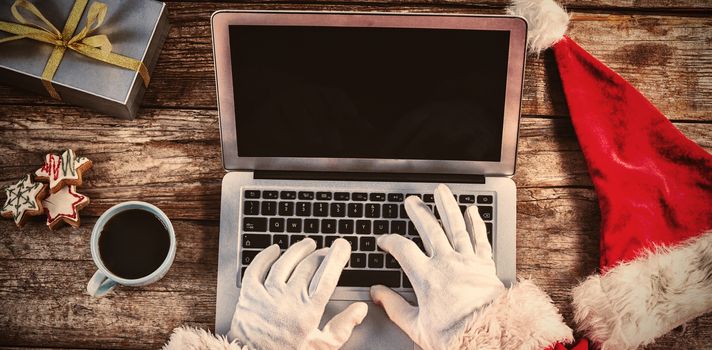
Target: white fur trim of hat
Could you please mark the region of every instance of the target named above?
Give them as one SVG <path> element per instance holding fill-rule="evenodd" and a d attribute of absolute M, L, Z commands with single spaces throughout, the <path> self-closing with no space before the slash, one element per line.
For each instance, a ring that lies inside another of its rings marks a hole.
<path fill-rule="evenodd" d="M 689 240 L 680 245 L 671 248 L 661 247 L 643 254 L 639 258 L 616 266 L 601 276 L 597 275 L 591 276 L 573 290 L 574 317 L 581 330 L 604 350 L 611 349 L 621 350 L 632 349 L 651 343 L 658 337 L 687 322 L 712 310 L 712 230 L 703 235 Z"/>

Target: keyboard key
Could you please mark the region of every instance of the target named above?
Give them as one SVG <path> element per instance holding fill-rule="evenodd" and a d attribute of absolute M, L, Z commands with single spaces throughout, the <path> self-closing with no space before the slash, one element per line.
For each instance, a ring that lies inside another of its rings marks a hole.
<path fill-rule="evenodd" d="M 289 246 L 289 239 L 287 235 L 275 234 L 277 235 L 273 235 L 272 240 L 272 244 L 277 244 L 280 248 L 281 249 L 287 249 Z"/>
<path fill-rule="evenodd" d="M 331 235 L 329 236 L 324 236 L 324 247 L 330 247 L 333 243 L 335 240 L 339 238 L 340 237 L 335 235 Z"/>
<path fill-rule="evenodd" d="M 349 203 L 348 206 L 348 216 L 354 218 L 359 218 L 363 216 L 363 204 L 359 203 Z"/>
<path fill-rule="evenodd" d="M 382 208 L 382 217 L 385 218 L 397 218 L 398 216 L 398 205 L 396 204 L 384 204 Z"/>
<path fill-rule="evenodd" d="M 259 202 L 257 201 L 245 201 L 243 204 L 243 214 L 246 215 L 259 215 Z"/>
<path fill-rule="evenodd" d="M 380 253 L 372 253 L 368 254 L 368 267 L 371 268 L 383 268 L 384 264 L 384 254 Z"/>
<path fill-rule="evenodd" d="M 322 219 L 321 224 L 321 233 L 330 234 L 336 233 L 336 220 L 332 219 Z"/>
<path fill-rule="evenodd" d="M 421 198 L 421 195 L 416 193 L 410 193 L 406 195 L 406 198 L 411 196 L 415 196 L 419 198 Z"/>
<path fill-rule="evenodd" d="M 350 267 L 355 268 L 365 268 L 367 263 L 366 259 L 366 254 L 362 253 L 353 253 L 351 254 L 350 263 Z"/>
<path fill-rule="evenodd" d="M 242 257 L 241 262 L 242 260 L 242 265 L 248 265 L 252 262 L 254 258 L 260 251 L 258 250 L 245 250 L 243 249 L 241 253 Z"/>
<path fill-rule="evenodd" d="M 406 210 L 404 204 L 401 204 L 400 207 L 400 218 L 406 219 L 409 218 Z"/>
<path fill-rule="evenodd" d="M 389 193 L 387 197 L 389 202 L 401 202 L 405 199 L 404 198 L 403 194 L 399 193 Z"/>
<path fill-rule="evenodd" d="M 295 244 L 300 241 L 306 238 L 306 236 L 302 235 L 294 235 L 290 236 L 290 246 Z"/>
<path fill-rule="evenodd" d="M 357 220 L 356 223 L 356 233 L 359 234 L 370 234 L 371 232 L 371 221 L 367 220 Z"/>
<path fill-rule="evenodd" d="M 371 203 L 367 203 L 365 209 L 365 216 L 369 218 L 376 218 L 380 217 L 381 213 L 381 211 L 380 204 Z"/>
<path fill-rule="evenodd" d="M 308 191 L 300 191 L 298 194 L 298 199 L 303 200 L 312 200 L 316 197 L 314 197 L 314 192 Z"/>
<path fill-rule="evenodd" d="M 432 194 L 424 194 L 423 197 L 423 201 L 427 203 L 434 203 L 434 195 Z"/>
<path fill-rule="evenodd" d="M 360 239 L 359 250 L 364 251 L 374 251 L 376 247 L 376 242 L 374 237 L 361 237 Z"/>
<path fill-rule="evenodd" d="M 345 217 L 346 213 L 346 204 L 344 203 L 331 203 L 330 206 L 331 217 Z"/>
<path fill-rule="evenodd" d="M 371 193 L 369 196 L 370 201 L 385 201 L 386 197 L 386 194 L 384 193 Z"/>
<path fill-rule="evenodd" d="M 418 236 L 418 233 L 416 228 L 413 222 L 411 221 L 409 221 L 408 224 L 408 235 L 417 236 Z"/>
<path fill-rule="evenodd" d="M 385 262 L 386 268 L 400 268 L 400 266 L 397 260 L 390 254 L 386 254 Z"/>
<path fill-rule="evenodd" d="M 267 232 L 267 219 L 265 218 L 245 217 L 243 220 L 243 231 L 252 231 Z"/>
<path fill-rule="evenodd" d="M 271 218 L 269 221 L 269 231 L 272 232 L 284 232 L 285 228 L 285 219 L 281 218 Z"/>
<path fill-rule="evenodd" d="M 241 278 L 242 280 L 242 276 L 243 278 L 246 270 L 246 267 L 242 267 L 241 270 Z"/>
<path fill-rule="evenodd" d="M 406 222 L 401 220 L 394 220 L 396 221 L 391 221 L 390 226 L 390 233 L 392 233 L 404 235 L 406 234 Z"/>
<path fill-rule="evenodd" d="M 368 197 L 367 193 L 359 192 L 354 192 L 352 195 L 352 200 L 357 201 L 365 201 L 369 198 Z"/>
<path fill-rule="evenodd" d="M 299 216 L 311 216 L 311 203 L 309 202 L 298 202 L 296 205 L 296 215 Z"/>
<path fill-rule="evenodd" d="M 412 288 L 412 285 L 405 273 L 403 273 L 402 275 L 403 281 L 403 285 L 402 283 L 403 288 Z"/>
<path fill-rule="evenodd" d="M 354 230 L 354 221 L 352 220 L 345 219 L 343 220 L 339 220 L 338 233 L 343 234 L 353 234 Z"/>
<path fill-rule="evenodd" d="M 267 215 L 271 216 L 276 215 L 276 212 L 277 202 L 271 201 L 263 201 L 261 204 L 261 209 L 262 215 Z"/>
<path fill-rule="evenodd" d="M 324 247 L 330 247 L 336 239 L 341 238 L 345 239 L 351 246 L 353 251 L 357 249 L 357 238 L 352 236 L 342 237 L 335 235 L 327 235 L 329 236 L 324 236 L 325 238 L 324 243 Z"/>
<path fill-rule="evenodd" d="M 350 199 L 350 193 L 346 192 L 338 192 L 334 193 L 334 198 L 335 200 L 346 201 Z"/>
<path fill-rule="evenodd" d="M 464 215 L 465 212 L 467 208 L 467 206 L 463 205 L 459 205 L 459 208 L 462 214 Z"/>
<path fill-rule="evenodd" d="M 247 248 L 264 248 L 268 247 L 271 243 L 271 238 L 269 234 L 243 234 L 242 239 L 242 247 Z"/>
<path fill-rule="evenodd" d="M 491 222 L 487 222 L 485 223 L 488 240 L 490 243 L 490 244 L 492 243 L 493 227 L 493 226 Z"/>
<path fill-rule="evenodd" d="M 316 242 L 316 249 L 321 249 L 323 246 L 323 236 L 317 235 L 311 235 L 307 237 L 314 239 L 313 240 Z"/>
<path fill-rule="evenodd" d="M 400 287 L 400 271 L 376 270 L 343 270 L 339 278 L 338 286 L 369 287 L 373 285 L 380 284 L 390 287 Z"/>
<path fill-rule="evenodd" d="M 489 195 L 479 195 L 481 196 L 477 196 L 477 203 L 480 204 L 492 204 L 493 202 L 493 196 Z"/>
<path fill-rule="evenodd" d="M 309 233 L 318 233 L 319 231 L 319 220 L 317 219 L 305 219 L 304 222 L 304 232 Z"/>
<path fill-rule="evenodd" d="M 263 195 L 262 193 L 264 199 L 277 199 L 278 197 L 278 191 L 263 191 Z"/>
<path fill-rule="evenodd" d="M 358 245 L 358 241 L 357 237 L 353 236 L 347 236 L 345 237 L 340 237 L 342 238 L 349 242 L 352 248 L 352 250 L 356 250 Z"/>
<path fill-rule="evenodd" d="M 281 199 L 296 199 L 296 191 L 281 191 L 280 196 Z"/>
<path fill-rule="evenodd" d="M 373 233 L 376 234 L 383 234 L 388 232 L 389 230 L 389 222 L 385 220 L 376 220 L 374 221 L 373 222 Z"/>
<path fill-rule="evenodd" d="M 487 221 L 491 221 L 493 217 L 492 208 L 491 206 L 478 206 L 478 210 L 483 220 Z"/>
<path fill-rule="evenodd" d="M 467 203 L 465 204 L 474 203 L 475 201 L 475 196 L 473 195 L 460 195 L 459 200 L 460 203 Z"/>
<path fill-rule="evenodd" d="M 316 200 L 331 200 L 332 198 L 332 193 L 330 192 L 317 192 L 316 198 L 318 199 Z"/>
<path fill-rule="evenodd" d="M 302 230 L 302 219 L 291 218 L 287 219 L 286 228 L 287 232 L 294 233 L 300 233 Z"/>
<path fill-rule="evenodd" d="M 320 217 L 324 217 L 328 216 L 328 212 L 329 204 L 326 202 L 315 202 L 313 206 L 313 216 Z"/>
<path fill-rule="evenodd" d="M 279 215 L 282 216 L 293 216 L 294 214 L 294 202 L 280 202 L 279 205 Z"/>
<path fill-rule="evenodd" d="M 260 191 L 258 190 L 246 190 L 244 196 L 249 199 L 259 199 L 260 197 Z"/>

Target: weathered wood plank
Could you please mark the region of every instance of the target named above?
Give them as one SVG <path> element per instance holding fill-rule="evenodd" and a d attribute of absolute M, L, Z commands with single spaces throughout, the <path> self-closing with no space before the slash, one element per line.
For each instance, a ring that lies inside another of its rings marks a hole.
<path fill-rule="evenodd" d="M 85 218 L 79 228 L 66 227 L 50 232 L 42 220 L 33 220 L 21 229 L 15 228 L 10 220 L 2 220 L 0 240 L 0 260 L 42 260 L 61 261 L 65 260 L 78 261 L 92 261 L 89 245 L 89 241 L 96 218 Z M 171 219 L 176 235 L 177 244 L 176 263 L 208 265 L 217 265 L 219 223 L 215 221 L 192 221 Z"/>
<path fill-rule="evenodd" d="M 120 287 L 107 298 L 93 299 L 82 293 L 95 268 L 90 258 L 88 245 L 90 232 L 94 219 L 88 219 L 79 230 L 66 229 L 51 233 L 40 222 L 30 222 L 23 231 L 14 229 L 9 221 L 0 221 L 0 261 L 0 330 L 0 345 L 37 346 L 123 348 L 155 348 L 165 341 L 172 328 L 182 324 L 213 328 L 214 313 L 218 227 L 215 222 L 175 221 L 179 245 L 175 265 L 160 282 L 145 287 L 135 288 Z M 524 278 L 532 278 L 550 294 L 567 319 L 571 320 L 569 291 L 580 279 L 594 271 L 598 263 L 598 212 L 595 194 L 591 189 L 522 189 L 518 191 L 518 276 Z M 696 337 L 680 337 L 674 332 L 660 340 L 650 349 L 708 345 L 712 334 L 712 316 L 708 315 L 690 323 L 686 332 Z"/>
<path fill-rule="evenodd" d="M 568 9 L 596 9 L 646 11 L 652 10 L 685 11 L 689 11 L 702 10 L 712 8 L 712 4 L 702 0 L 683 0 L 679 1 L 667 0 L 646 0 L 642 1 L 626 0 L 564 0 L 558 2 Z M 493 0 L 481 1 L 457 0 L 361 0 L 357 3 L 366 4 L 393 5 L 401 5 L 450 6 L 463 6 L 483 8 L 500 8 L 508 6 L 512 2 L 508 0 Z M 318 4 L 353 4 L 352 0 L 310 0 L 309 3 Z M 242 3 L 263 3 L 268 2 L 263 0 L 243 0 Z M 189 1 L 183 0 L 169 0 L 166 2 L 194 2 L 193 0 Z M 199 1 L 212 2 L 211 0 L 197 0 Z M 278 0 L 273 3 L 280 3 Z"/>
<path fill-rule="evenodd" d="M 712 45 L 711 17 L 678 17 L 655 15 L 590 14 L 574 12 L 570 35 L 584 47 L 627 79 L 671 118 L 682 120 L 712 120 Z M 452 8 L 433 5 L 416 7 L 399 4 L 395 6 L 369 5 L 295 4 L 269 4 L 259 3 L 239 4 L 186 2 L 169 4 L 169 13 L 172 27 L 143 104 L 147 107 L 214 108 L 216 102 L 209 22 L 210 14 L 215 10 L 229 8 L 252 9 L 279 9 L 383 11 L 489 13 L 501 13 L 502 9 Z M 567 110 L 552 55 L 547 52 L 540 57 L 530 57 L 527 62 L 523 112 L 532 115 L 567 115 Z M 53 100 L 38 97 L 7 86 L 0 86 L 0 104 L 58 104 Z"/>
<path fill-rule="evenodd" d="M 0 335 L 0 344 L 31 346 L 51 345 L 61 347 L 84 346 L 94 348 L 156 348 L 165 341 L 173 328 L 182 324 L 197 324 L 206 326 L 214 323 L 216 267 L 205 265 L 174 265 L 170 273 L 157 286 L 165 286 L 153 290 L 142 288 L 117 288 L 111 297 L 95 299 L 84 293 L 86 282 L 91 276 L 90 262 L 52 261 L 13 261 L 4 262 L 0 272 L 0 291 L 2 295 L 0 321 L 3 331 Z M 177 286 L 170 280 L 183 280 L 180 284 L 190 288 L 172 290 Z"/>
<path fill-rule="evenodd" d="M 87 173 L 81 192 L 89 196 L 93 201 L 82 213 L 86 216 L 96 216 L 113 205 L 126 200 L 144 200 L 155 204 L 164 209 L 171 218 L 202 219 L 217 219 L 219 214 L 220 185 L 224 172 L 222 168 L 217 117 L 214 110 L 179 110 L 145 109 L 138 120 L 126 121 L 96 116 L 90 118 L 79 108 L 45 106 L 38 112 L 35 107 L 14 106 L 9 108 L 7 117 L 0 120 L 0 149 L 5 150 L 0 160 L 0 186 L 7 185 L 40 167 L 45 153 L 69 147 L 94 161 L 94 168 Z M 569 119 L 523 118 L 520 133 L 517 173 L 514 178 L 519 187 L 564 186 L 591 186 L 586 166 Z M 712 149 L 712 124 L 678 123 L 680 130 L 708 150 Z"/>

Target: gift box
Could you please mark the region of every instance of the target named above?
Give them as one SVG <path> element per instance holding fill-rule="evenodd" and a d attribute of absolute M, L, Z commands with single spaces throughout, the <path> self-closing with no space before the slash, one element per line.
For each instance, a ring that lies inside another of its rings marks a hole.
<path fill-rule="evenodd" d="M 0 0 L 0 83 L 15 86 L 121 118 L 133 119 L 137 112 L 169 27 L 164 3 L 152 0 L 34 0 Z"/>

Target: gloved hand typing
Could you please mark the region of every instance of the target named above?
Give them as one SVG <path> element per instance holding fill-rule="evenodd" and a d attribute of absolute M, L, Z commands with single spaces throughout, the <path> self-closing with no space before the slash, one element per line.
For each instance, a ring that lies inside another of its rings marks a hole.
<path fill-rule="evenodd" d="M 228 338 L 237 340 L 251 349 L 338 349 L 348 340 L 354 327 L 362 322 L 367 312 L 367 304 L 360 302 L 354 303 L 333 318 L 320 331 L 318 327 L 326 305 L 336 286 L 341 272 L 349 259 L 351 250 L 348 242 L 342 239 L 336 240 L 331 247 L 315 251 L 316 245 L 313 239 L 306 239 L 293 245 L 278 259 L 280 251 L 277 245 L 270 246 L 256 256 L 245 272 L 239 299 L 233 318 Z"/>
<path fill-rule="evenodd" d="M 469 207 L 463 217 L 451 191 L 444 185 L 439 185 L 434 194 L 436 205 L 442 219 L 442 228 L 429 208 L 419 198 L 412 196 L 406 199 L 405 208 L 422 238 L 427 255 L 420 250 L 415 243 L 399 235 L 393 234 L 380 236 L 377 243 L 380 248 L 394 256 L 410 280 L 417 298 L 418 306 L 413 306 L 392 290 L 384 286 L 373 286 L 370 291 L 374 302 L 383 306 L 390 319 L 424 349 L 453 349 L 462 347 L 464 333 L 475 312 L 506 291 L 504 285 L 497 277 L 490 244 L 487 239 L 486 228 L 475 206 Z"/>

